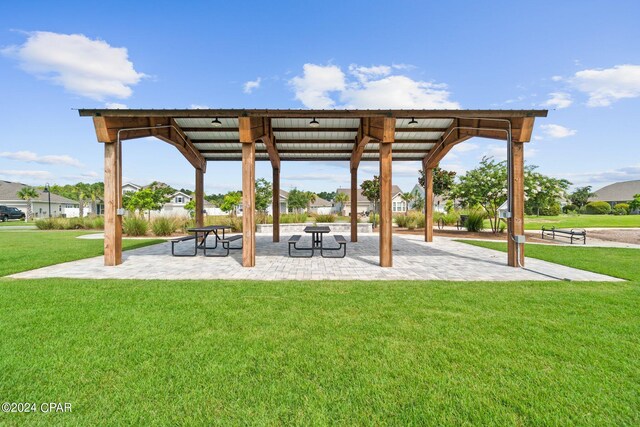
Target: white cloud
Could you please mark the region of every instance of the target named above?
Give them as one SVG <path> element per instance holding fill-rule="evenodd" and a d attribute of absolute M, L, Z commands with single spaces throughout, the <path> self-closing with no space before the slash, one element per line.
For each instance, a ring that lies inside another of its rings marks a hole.
<path fill-rule="evenodd" d="M 109 102 L 110 103 L 106 103 L 105 106 L 108 109 L 126 109 L 129 107 L 126 105 L 121 103 Z"/>
<path fill-rule="evenodd" d="M 210 107 L 206 105 L 192 104 L 191 104 L 189 108 L 192 109 L 210 109 Z"/>
<path fill-rule="evenodd" d="M 593 171 L 581 173 L 568 173 L 562 172 L 555 174 L 560 177 L 567 179 L 572 182 L 574 186 L 593 185 L 595 190 L 602 186 L 617 182 L 633 180 L 640 180 L 640 164 L 630 166 L 598 172 L 599 171 Z"/>
<path fill-rule="evenodd" d="M 354 75 L 359 81 L 363 82 L 367 81 L 372 78 L 380 77 L 389 75 L 391 72 L 391 67 L 385 65 L 373 66 L 369 67 L 359 66 L 355 64 L 349 65 L 349 70 L 350 74 Z"/>
<path fill-rule="evenodd" d="M 146 75 L 135 71 L 133 64 L 128 58 L 127 48 L 116 48 L 101 40 L 93 40 L 81 34 L 62 34 L 50 32 L 38 31 L 29 33 L 25 44 L 3 48 L 2 53 L 18 60 L 23 70 L 39 78 L 45 79 L 62 86 L 69 92 L 101 101 L 109 97 L 124 99 L 132 95 L 131 86 L 137 84 Z"/>
<path fill-rule="evenodd" d="M 259 76 L 256 80 L 252 81 L 248 81 L 244 83 L 243 91 L 247 94 L 251 94 L 254 90 L 259 88 L 262 80 Z"/>
<path fill-rule="evenodd" d="M 468 142 L 463 142 L 458 144 L 457 144 L 452 148 L 450 153 L 448 155 L 452 152 L 462 153 L 471 151 L 475 150 L 479 148 L 479 145 L 474 143 Z"/>
<path fill-rule="evenodd" d="M 17 151 L 15 152 L 0 152 L 0 158 L 5 158 L 25 162 L 37 163 L 41 164 L 62 165 L 77 167 L 83 167 L 82 163 L 78 160 L 68 155 L 47 155 L 41 156 L 36 153 L 29 151 Z"/>
<path fill-rule="evenodd" d="M 558 82 L 563 80 L 562 76 L 556 75 L 554 76 L 552 76 L 551 79 L 553 81 Z"/>
<path fill-rule="evenodd" d="M 313 64 L 305 64 L 303 68 L 303 75 L 295 77 L 289 81 L 296 92 L 296 98 L 309 108 L 393 108 L 418 109 L 423 108 L 446 109 L 460 109 L 459 103 L 449 100 L 450 94 L 446 85 L 432 82 L 415 80 L 403 75 L 393 74 L 394 70 L 402 70 L 408 67 L 404 65 L 389 66 L 383 65 L 364 67 L 351 64 L 349 68 L 350 80 L 338 66 L 332 65 L 325 66 Z"/>
<path fill-rule="evenodd" d="M 296 94 L 296 99 L 300 100 L 306 107 L 316 109 L 332 108 L 336 102 L 329 96 L 329 92 L 342 91 L 346 88 L 345 75 L 339 67 L 332 65 L 324 66 L 313 64 L 304 64 L 303 69 L 303 77 L 297 76 L 290 80 Z"/>
<path fill-rule="evenodd" d="M 466 167 L 460 163 L 455 163 L 446 161 L 451 153 L 449 153 L 442 162 L 441 161 L 439 166 L 443 169 L 456 172 L 458 176 L 463 175 L 469 170 Z"/>
<path fill-rule="evenodd" d="M 553 92 L 549 94 L 549 98 L 546 102 L 542 104 L 545 107 L 560 109 L 566 108 L 570 106 L 573 102 L 570 94 L 565 92 Z"/>
<path fill-rule="evenodd" d="M 577 72 L 573 77 L 568 80 L 574 87 L 588 95 L 587 107 L 605 107 L 620 99 L 640 97 L 640 65 L 635 65 L 627 64 L 625 65 L 617 65 L 611 68 L 605 69 L 589 69 Z"/>
<path fill-rule="evenodd" d="M 44 180 L 52 178 L 51 172 L 46 171 L 38 170 L 0 170 L 0 176 L 8 180 L 20 179 L 25 178 L 35 180 Z"/>
<path fill-rule="evenodd" d="M 577 131 L 560 125 L 554 124 L 544 124 L 539 126 L 544 135 L 550 138 L 563 138 L 575 135 Z"/>

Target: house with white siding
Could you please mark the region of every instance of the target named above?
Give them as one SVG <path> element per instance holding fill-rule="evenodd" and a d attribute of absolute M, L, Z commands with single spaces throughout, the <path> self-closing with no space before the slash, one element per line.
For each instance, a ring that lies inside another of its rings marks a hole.
<path fill-rule="evenodd" d="M 49 217 L 49 194 L 40 189 L 34 188 L 38 194 L 38 197 L 28 202 L 18 198 L 17 193 L 23 188 L 28 186 L 21 183 L 0 180 L 0 205 L 17 208 L 27 214 L 27 204 L 30 203 L 33 218 L 45 218 Z M 50 192 L 51 217 L 68 217 L 77 216 L 77 212 L 79 207 L 79 202 L 64 197 Z M 72 212 L 76 212 L 74 216 Z"/>
<path fill-rule="evenodd" d="M 403 191 L 396 185 L 392 185 L 392 212 L 394 213 L 405 212 L 407 207 L 406 202 L 402 199 Z M 364 215 L 374 210 L 374 204 L 367 199 L 362 193 L 362 189 L 359 189 L 357 203 L 357 215 Z M 338 203 L 333 210 L 344 216 L 351 216 L 351 201 L 347 201 L 343 205 L 341 209 Z M 335 193 L 344 193 L 351 198 L 351 190 L 348 188 L 338 188 Z"/>

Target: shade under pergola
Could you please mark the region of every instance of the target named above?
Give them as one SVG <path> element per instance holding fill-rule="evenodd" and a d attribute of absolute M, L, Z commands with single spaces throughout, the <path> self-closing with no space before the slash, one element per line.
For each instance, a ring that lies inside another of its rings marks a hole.
<path fill-rule="evenodd" d="M 546 117 L 547 110 L 293 110 L 237 109 L 139 110 L 81 109 L 79 115 L 93 117 L 98 141 L 105 143 L 105 265 L 118 265 L 121 261 L 121 144 L 124 140 L 152 136 L 175 146 L 196 169 L 196 223 L 202 224 L 203 181 L 208 161 L 243 161 L 243 266 L 255 266 L 255 234 L 254 207 L 255 161 L 270 161 L 273 169 L 273 189 L 274 241 L 279 241 L 279 188 L 281 161 L 346 161 L 350 162 L 352 214 L 356 212 L 358 184 L 357 171 L 361 161 L 376 161 L 380 163 L 381 194 L 380 199 L 380 265 L 387 267 L 392 265 L 391 161 L 421 161 L 426 176 L 425 193 L 425 241 L 432 241 L 432 170 L 455 145 L 473 137 L 481 137 L 510 141 L 511 186 L 513 190 L 512 216 L 508 221 L 509 236 L 523 234 L 523 143 L 530 141 L 535 117 Z M 508 262 L 515 266 L 524 262 L 524 246 L 515 244 L 510 237 Z M 351 240 L 357 242 L 357 215 L 352 215 Z"/>

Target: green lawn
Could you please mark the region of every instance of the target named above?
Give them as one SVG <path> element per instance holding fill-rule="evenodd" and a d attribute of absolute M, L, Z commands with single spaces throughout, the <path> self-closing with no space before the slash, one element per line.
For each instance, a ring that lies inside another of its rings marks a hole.
<path fill-rule="evenodd" d="M 84 280 L 16 280 L 0 277 L 0 395 L 2 402 L 70 402 L 72 414 L 26 414 L 0 413 L 0 425 L 191 425 L 329 425 L 640 425 L 640 282 L 598 283 L 562 282 L 288 282 Z M 75 239 L 81 232 L 16 231 L 0 233 L 0 274 L 102 253 L 102 241 Z M 615 249 L 605 263 L 627 278 L 637 277 L 638 267 L 629 258 L 633 253 Z M 605 255 L 583 247 L 552 247 L 567 252 L 554 261 L 571 264 L 581 257 L 592 263 Z M 125 241 L 125 246 L 150 244 L 149 241 Z M 528 256 L 537 249 L 527 247 Z"/>
<path fill-rule="evenodd" d="M 640 425 L 640 295 L 638 283 L 591 283 L 553 282 L 531 283 L 373 282 L 189 282 L 86 280 L 1 280 L 0 285 L 0 323 L 4 334 L 0 344 L 0 395 L 3 401 L 71 402 L 72 414 L 0 414 L 0 425 L 13 423 L 95 425 L 175 425 L 184 424 L 327 425 Z"/>
<path fill-rule="evenodd" d="M 8 221 L 4 222 L 0 221 L 0 227 L 22 226 L 34 226 L 35 222 L 15 221 L 11 220 L 13 221 Z"/>
<path fill-rule="evenodd" d="M 640 228 L 640 215 L 623 215 L 619 216 L 615 215 L 561 215 L 557 216 L 525 216 L 525 229 L 530 230 L 540 230 L 543 225 L 548 227 L 555 226 L 558 228 L 587 228 L 591 227 L 604 228 L 624 228 L 633 227 Z"/>
<path fill-rule="evenodd" d="M 83 231 L 32 231 L 0 231 L 0 276 L 5 276 L 19 272 L 70 261 L 97 256 L 103 254 L 103 240 L 78 239 L 75 237 L 91 232 Z M 137 248 L 161 242 L 162 240 L 153 239 L 137 240 L 130 240 L 124 239 L 123 244 L 124 250 Z"/>
<path fill-rule="evenodd" d="M 526 256 L 594 272 L 630 280 L 640 281 L 640 249 L 569 246 L 563 246 L 536 244 L 526 244 L 525 251 Z M 458 240 L 473 245 L 507 252 L 507 242 L 494 242 L 471 240 Z"/>

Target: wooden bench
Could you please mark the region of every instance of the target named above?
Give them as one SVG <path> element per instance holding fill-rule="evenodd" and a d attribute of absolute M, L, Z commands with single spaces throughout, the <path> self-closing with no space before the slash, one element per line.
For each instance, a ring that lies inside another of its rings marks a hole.
<path fill-rule="evenodd" d="M 328 248 L 322 247 L 321 250 L 321 256 L 327 258 L 344 258 L 346 255 L 346 247 L 347 241 L 344 236 L 340 235 L 335 235 L 333 236 L 336 242 L 339 246 L 336 248 Z M 339 251 L 342 250 L 342 255 L 334 256 L 326 256 L 324 255 L 324 251 Z"/>
<path fill-rule="evenodd" d="M 543 240 L 547 236 L 551 236 L 552 239 L 555 239 L 557 234 L 557 237 L 565 237 L 570 239 L 570 243 L 573 244 L 574 240 L 578 241 L 582 240 L 583 244 L 586 244 L 586 230 L 582 229 L 556 229 L 554 225 L 550 229 L 546 229 L 543 225 L 541 236 Z"/>
<path fill-rule="evenodd" d="M 187 241 L 193 240 L 196 238 L 195 235 L 190 235 L 188 236 L 171 239 L 171 250 L 172 256 L 182 257 L 191 256 L 196 256 L 197 252 L 197 242 L 195 242 L 194 249 L 194 253 L 192 254 L 176 254 L 174 248 L 175 250 L 175 244 Z"/>
<path fill-rule="evenodd" d="M 204 255 L 208 257 L 225 257 L 229 255 L 230 249 L 243 249 L 242 241 L 239 247 L 230 247 L 230 243 L 238 240 L 242 240 L 242 235 L 235 235 L 231 236 L 227 236 L 223 238 L 216 241 L 216 247 L 210 248 L 204 247 Z M 213 249 L 217 247 L 217 242 L 222 243 L 222 247 L 225 252 L 220 254 L 214 253 L 207 254 L 207 249 Z"/>
<path fill-rule="evenodd" d="M 302 236 L 300 235 L 293 235 L 288 241 L 288 245 L 289 257 L 299 257 L 300 258 L 313 257 L 314 252 L 314 248 L 301 248 L 297 247 L 297 245 Z M 292 246 L 295 251 L 310 251 L 310 255 L 296 255 L 294 256 L 292 253 Z"/>

